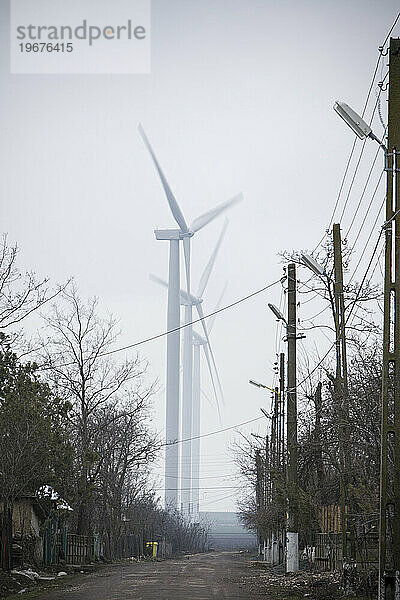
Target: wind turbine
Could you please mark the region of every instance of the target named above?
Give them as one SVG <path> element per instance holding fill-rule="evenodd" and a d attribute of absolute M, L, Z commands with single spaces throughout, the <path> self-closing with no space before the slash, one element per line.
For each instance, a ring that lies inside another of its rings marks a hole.
<path fill-rule="evenodd" d="M 157 240 L 166 240 L 170 242 L 167 320 L 167 330 L 172 332 L 167 335 L 166 415 L 165 493 L 165 505 L 176 509 L 178 504 L 179 450 L 177 442 L 179 432 L 179 398 L 180 310 L 180 268 L 179 241 L 182 240 L 184 249 L 187 293 L 190 297 L 190 240 L 193 235 L 217 217 L 229 207 L 243 198 L 241 193 L 195 219 L 189 227 L 163 172 L 147 137 L 141 125 L 138 126 L 139 132 L 150 154 L 163 186 L 172 215 L 180 229 L 155 230 L 155 236 Z M 187 421 L 187 407 L 192 405 L 192 373 L 193 363 L 192 340 L 192 304 L 185 305 L 185 324 L 189 324 L 184 329 L 184 361 L 183 394 L 182 404 Z M 202 311 L 198 309 L 200 319 Z"/>

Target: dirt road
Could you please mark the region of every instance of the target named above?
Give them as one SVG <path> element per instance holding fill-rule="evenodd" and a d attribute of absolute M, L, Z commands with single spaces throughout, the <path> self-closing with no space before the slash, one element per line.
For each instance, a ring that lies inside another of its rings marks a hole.
<path fill-rule="evenodd" d="M 196 555 L 186 558 L 153 563 L 147 562 L 113 566 L 69 583 L 62 589 L 52 589 L 34 597 L 38 600 L 177 600 L 250 599 L 266 598 L 258 587 L 256 574 L 249 566 L 249 562 L 242 554 L 230 552 L 220 552 L 201 555 Z"/>

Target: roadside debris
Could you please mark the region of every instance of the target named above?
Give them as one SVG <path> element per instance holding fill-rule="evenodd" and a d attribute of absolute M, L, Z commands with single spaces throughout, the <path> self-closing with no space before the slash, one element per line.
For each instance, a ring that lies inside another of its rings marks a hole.
<path fill-rule="evenodd" d="M 275 567 L 268 566 L 261 562 L 257 561 L 253 561 L 250 566 L 261 571 L 256 575 L 263 583 L 267 592 L 288 592 L 295 597 L 308 598 L 311 600 L 332 600 L 342 597 L 343 593 L 341 586 L 340 575 L 336 573 L 323 573 L 302 571 L 292 574 L 285 574 L 283 570 Z"/>

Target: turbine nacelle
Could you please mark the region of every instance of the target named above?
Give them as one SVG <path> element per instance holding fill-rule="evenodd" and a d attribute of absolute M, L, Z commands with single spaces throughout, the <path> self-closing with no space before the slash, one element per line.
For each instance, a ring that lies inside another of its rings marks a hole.
<path fill-rule="evenodd" d="M 182 239 L 181 235 L 181 231 L 177 229 L 166 229 L 158 230 L 158 229 L 153 231 L 157 240 L 168 240 L 166 241 L 175 240 L 180 240 Z"/>
<path fill-rule="evenodd" d="M 182 240 L 186 238 L 190 238 L 194 236 L 194 232 L 189 231 L 187 232 L 183 232 L 178 229 L 160 229 L 154 230 L 155 236 L 157 240 Z"/>
<path fill-rule="evenodd" d="M 189 300 L 186 293 L 186 296 L 184 296 L 184 293 L 181 289 L 181 305 L 184 306 L 195 306 L 199 305 L 203 302 L 203 298 L 198 298 L 192 295 L 190 295 L 190 302 Z"/>
<path fill-rule="evenodd" d="M 154 233 L 157 240 L 182 240 L 186 238 L 190 238 L 194 236 L 194 231 L 183 232 L 178 229 L 155 229 Z"/>

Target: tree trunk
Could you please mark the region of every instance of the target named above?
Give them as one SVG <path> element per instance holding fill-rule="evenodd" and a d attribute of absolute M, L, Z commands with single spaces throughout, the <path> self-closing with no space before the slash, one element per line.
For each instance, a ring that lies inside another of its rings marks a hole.
<path fill-rule="evenodd" d="M 12 568 L 12 544 L 13 540 L 12 531 L 12 514 L 13 502 L 8 500 L 4 500 L 3 511 L 0 521 L 0 568 L 6 571 L 10 571 Z"/>

